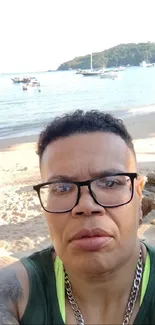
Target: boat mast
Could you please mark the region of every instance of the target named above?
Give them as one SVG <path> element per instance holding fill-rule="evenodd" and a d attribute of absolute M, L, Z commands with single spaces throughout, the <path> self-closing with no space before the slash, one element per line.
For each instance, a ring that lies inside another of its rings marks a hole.
<path fill-rule="evenodd" d="M 91 54 L 90 60 L 91 72 L 93 70 L 92 57 L 92 52 Z"/>

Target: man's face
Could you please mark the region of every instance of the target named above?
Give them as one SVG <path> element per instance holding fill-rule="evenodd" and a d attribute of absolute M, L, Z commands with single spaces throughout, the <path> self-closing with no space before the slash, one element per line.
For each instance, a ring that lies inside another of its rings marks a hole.
<path fill-rule="evenodd" d="M 129 258 L 135 248 L 137 240 L 137 230 L 139 222 L 139 215 L 141 196 L 142 183 L 141 179 L 134 179 L 134 193 L 133 198 L 129 204 L 115 208 L 105 208 L 97 204 L 90 195 L 87 187 L 82 187 L 80 199 L 77 205 L 70 212 L 62 213 L 48 213 L 44 211 L 44 214 L 47 220 L 52 241 L 55 248 L 56 252 L 66 266 L 71 263 L 73 268 L 83 269 L 87 272 L 98 272 L 107 271 L 119 267 L 124 260 Z M 43 182 L 55 180 L 59 175 L 70 178 L 74 181 L 85 181 L 93 178 L 102 172 L 114 169 L 124 173 L 132 173 L 136 172 L 136 163 L 134 155 L 123 140 L 119 136 L 108 133 L 96 132 L 98 133 L 79 134 L 60 139 L 50 143 L 44 151 L 41 163 L 41 174 Z M 74 245 L 71 239 L 76 233 L 84 229 L 92 230 L 97 228 L 111 236 L 108 244 L 93 251 L 85 250 Z"/>

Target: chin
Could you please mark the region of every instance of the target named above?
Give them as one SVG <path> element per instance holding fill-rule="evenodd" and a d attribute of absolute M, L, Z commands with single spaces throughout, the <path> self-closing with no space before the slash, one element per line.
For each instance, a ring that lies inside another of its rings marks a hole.
<path fill-rule="evenodd" d="M 72 268 L 74 268 L 75 272 L 77 271 L 82 274 L 98 275 L 109 272 L 111 270 L 115 267 L 115 262 L 116 262 L 113 254 L 109 254 L 104 252 L 101 250 L 102 251 L 94 252 L 86 252 L 75 255 L 75 253 L 72 257 Z"/>

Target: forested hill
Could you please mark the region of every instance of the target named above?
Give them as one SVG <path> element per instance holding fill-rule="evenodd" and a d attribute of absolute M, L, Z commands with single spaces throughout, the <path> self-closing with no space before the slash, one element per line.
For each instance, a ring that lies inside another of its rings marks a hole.
<path fill-rule="evenodd" d="M 155 62 L 155 43 L 148 42 L 146 43 L 142 43 L 134 44 L 136 43 L 122 44 L 118 45 L 107 50 L 105 50 L 101 52 L 93 53 L 93 67 L 94 69 L 98 68 L 109 67 L 125 66 L 129 65 L 134 66 L 138 66 L 143 60 L 151 63 Z M 62 64 L 58 67 L 58 70 L 79 69 L 89 69 L 90 67 L 90 55 L 86 55 L 86 56 L 77 57 L 72 60 L 69 61 Z"/>

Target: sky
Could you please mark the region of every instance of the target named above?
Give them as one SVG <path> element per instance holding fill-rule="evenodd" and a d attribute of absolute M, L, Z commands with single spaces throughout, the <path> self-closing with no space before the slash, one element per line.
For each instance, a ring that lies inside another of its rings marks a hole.
<path fill-rule="evenodd" d="M 101 51 L 121 43 L 155 41 L 155 1 L 149 0 L 90 0 L 0 0 L 0 73 L 11 72 L 17 72 L 44 71 L 50 69 L 57 69 L 60 64 L 73 58 L 91 53 Z"/>

